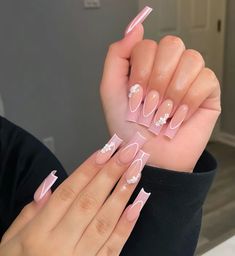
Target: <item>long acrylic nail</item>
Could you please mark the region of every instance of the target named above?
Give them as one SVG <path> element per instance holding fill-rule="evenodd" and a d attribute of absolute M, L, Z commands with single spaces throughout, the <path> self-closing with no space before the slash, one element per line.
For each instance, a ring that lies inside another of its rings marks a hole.
<path fill-rule="evenodd" d="M 142 11 L 130 22 L 125 31 L 125 36 L 133 30 L 136 25 L 137 25 L 144 22 L 144 21 L 147 17 L 152 11 L 153 9 L 147 6 L 145 7 L 144 7 Z"/>
<path fill-rule="evenodd" d="M 131 222 L 137 219 L 143 207 L 147 201 L 151 193 L 149 193 L 145 192 L 143 188 L 142 188 L 136 198 L 131 206 L 128 210 L 126 214 L 127 220 Z"/>
<path fill-rule="evenodd" d="M 131 87 L 129 91 L 128 97 L 129 97 L 128 107 L 127 111 L 126 120 L 134 122 L 136 122 L 140 113 L 140 107 L 142 102 L 143 96 L 143 89 L 141 85 L 137 84 L 136 84 L 132 86 Z"/>
<path fill-rule="evenodd" d="M 138 132 L 137 132 L 129 142 L 119 153 L 118 157 L 120 162 L 126 164 L 132 161 L 141 147 L 143 146 L 146 141 L 146 138 Z"/>
<path fill-rule="evenodd" d="M 126 181 L 129 184 L 133 184 L 138 182 L 141 176 L 141 172 L 143 168 L 150 156 L 150 155 L 141 150 L 140 149 L 136 156 L 134 160 L 127 170 L 125 175 Z"/>
<path fill-rule="evenodd" d="M 99 164 L 103 164 L 107 162 L 111 157 L 113 154 L 123 141 L 122 139 L 117 136 L 117 134 L 114 134 L 110 140 L 108 142 L 101 150 L 97 152 L 96 159 L 96 163 Z"/>
<path fill-rule="evenodd" d="M 147 95 L 145 99 L 141 113 L 138 120 L 138 123 L 147 127 L 149 127 L 154 116 L 155 112 L 156 109 L 159 101 L 159 94 L 157 91 L 153 90 L 151 90 Z"/>
<path fill-rule="evenodd" d="M 39 202 L 45 195 L 53 185 L 56 181 L 59 178 L 55 175 L 57 171 L 55 170 L 51 172 L 44 180 L 38 188 L 34 194 L 34 200 L 37 202 Z"/>
<path fill-rule="evenodd" d="M 153 132 L 154 134 L 159 135 L 160 132 L 162 128 L 166 123 L 172 111 L 173 107 L 173 102 L 170 100 L 165 100 L 160 106 L 149 129 L 149 131 Z"/>
<path fill-rule="evenodd" d="M 177 110 L 174 115 L 169 124 L 164 134 L 166 136 L 170 138 L 171 139 L 173 139 L 180 128 L 187 115 L 189 109 L 187 105 L 181 105 Z"/>

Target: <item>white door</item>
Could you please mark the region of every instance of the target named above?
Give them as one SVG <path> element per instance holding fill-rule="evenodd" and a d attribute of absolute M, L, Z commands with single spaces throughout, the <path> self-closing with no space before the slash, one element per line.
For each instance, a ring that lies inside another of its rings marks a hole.
<path fill-rule="evenodd" d="M 214 70 L 218 77 L 222 82 L 223 70 L 224 43 L 226 0 L 139 0 L 139 9 L 142 9 L 146 5 L 151 6 L 154 10 L 145 22 L 144 24 L 145 30 L 145 37 L 154 39 L 158 41 L 165 35 L 171 34 L 172 35 L 177 35 L 181 37 L 185 43 L 187 48 L 192 48 L 197 50 L 202 54 L 205 59 L 207 66 Z M 216 126 L 214 137 L 219 131 L 219 125 Z"/>

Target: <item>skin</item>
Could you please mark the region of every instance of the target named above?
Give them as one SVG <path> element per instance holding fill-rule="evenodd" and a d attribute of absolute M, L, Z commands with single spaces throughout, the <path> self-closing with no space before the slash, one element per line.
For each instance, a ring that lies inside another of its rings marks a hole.
<path fill-rule="evenodd" d="M 213 71 L 207 68 L 201 55 L 196 50 L 186 50 L 183 41 L 177 37 L 169 36 L 162 39 L 159 44 L 151 40 L 143 40 L 143 26 L 139 25 L 125 37 L 110 46 L 106 60 L 100 90 L 103 107 L 110 134 L 116 133 L 127 142 L 136 131 L 140 131 L 148 140 L 142 149 L 151 155 L 147 164 L 177 171 L 191 172 L 199 158 L 207 143 L 221 110 L 220 103 L 220 85 Z M 137 184 L 128 185 L 127 189 L 123 189 L 124 179 L 124 174 L 130 164 L 122 165 L 117 160 L 118 151 L 108 162 L 102 166 L 95 164 L 94 154 L 90 157 L 66 180 L 60 185 L 52 195 L 49 191 L 44 198 L 37 204 L 33 202 L 25 207 L 3 237 L 0 247 L 0 255 L 30 256 L 55 255 L 59 256 L 66 255 L 119 255 L 137 220 L 131 222 L 127 221 L 124 208 Z M 128 91 L 131 85 L 138 82 L 143 86 L 145 96 L 150 89 L 157 90 L 160 94 L 160 103 L 167 99 L 174 100 L 174 113 L 181 104 L 186 104 L 190 107 L 187 119 L 174 139 L 170 140 L 163 135 L 155 136 L 142 125 L 125 121 L 125 115 L 128 104 Z M 120 177 L 121 178 L 111 195 L 108 195 Z M 37 240 L 33 235 L 37 233 Z"/>
<path fill-rule="evenodd" d="M 116 133 L 126 140 L 136 131 L 140 131 L 148 140 L 143 149 L 143 150 L 151 155 L 147 164 L 153 166 L 178 171 L 191 172 L 203 151 L 209 139 L 218 118 L 221 112 L 220 99 L 220 87 L 219 82 L 213 71 L 206 67 L 203 59 L 200 53 L 194 50 L 186 49 L 184 44 L 180 38 L 173 36 L 166 36 L 158 44 L 154 41 L 150 40 L 143 40 L 143 25 L 138 25 L 134 30 L 123 39 L 111 45 L 107 56 L 100 91 L 104 111 L 110 134 Z M 146 127 L 125 120 L 125 115 L 128 104 L 128 91 L 131 85 L 139 82 L 143 87 L 145 95 L 148 90 L 153 89 L 159 91 L 161 102 L 167 99 L 173 100 L 174 104 L 174 113 L 181 104 L 187 104 L 189 108 L 189 112 L 186 118 L 187 121 L 183 124 L 175 138 L 171 140 L 161 134 L 157 136 L 148 131 Z M 130 67 L 131 67 L 130 78 L 128 76 Z"/>

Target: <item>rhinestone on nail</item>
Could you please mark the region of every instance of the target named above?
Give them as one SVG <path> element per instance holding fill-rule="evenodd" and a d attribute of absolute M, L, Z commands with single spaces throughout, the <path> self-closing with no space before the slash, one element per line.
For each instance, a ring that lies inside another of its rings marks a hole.
<path fill-rule="evenodd" d="M 131 98 L 133 94 L 135 94 L 139 92 L 140 90 L 140 85 L 138 84 L 134 84 L 136 85 L 133 85 L 130 89 L 128 97 Z"/>
<path fill-rule="evenodd" d="M 105 144 L 105 145 L 101 150 L 102 153 L 105 153 L 112 150 L 112 149 L 115 145 L 115 143 L 113 142 L 109 142 L 111 143 Z"/>
<path fill-rule="evenodd" d="M 127 180 L 128 185 L 129 184 L 133 184 L 136 183 L 139 179 L 140 177 L 140 173 L 138 173 L 137 176 L 133 176 L 132 178 Z"/>
<path fill-rule="evenodd" d="M 158 121 L 157 120 L 155 124 L 157 127 L 162 126 L 165 124 L 166 124 L 168 117 L 169 119 L 169 114 L 165 114 L 162 118 L 161 116 Z"/>

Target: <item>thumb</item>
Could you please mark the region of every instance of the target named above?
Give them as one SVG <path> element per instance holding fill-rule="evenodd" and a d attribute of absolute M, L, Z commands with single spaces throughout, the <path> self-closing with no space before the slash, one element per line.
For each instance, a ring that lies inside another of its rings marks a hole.
<path fill-rule="evenodd" d="M 48 201 L 50 198 L 51 194 L 51 190 L 49 190 L 42 199 L 38 202 L 33 201 L 25 206 L 17 217 L 13 222 L 6 232 L 3 236 L 1 242 L 2 245 L 14 237 L 18 233 L 39 213 L 40 209 L 42 209 Z"/>
<path fill-rule="evenodd" d="M 123 86 L 119 86 L 127 82 L 128 78 L 129 68 L 130 67 L 129 60 L 131 56 L 132 51 L 136 44 L 143 39 L 144 29 L 142 25 L 143 24 L 139 24 L 121 40 L 114 43 L 110 45 L 105 61 L 103 75 L 100 88 L 101 98 L 109 98 L 109 100 L 122 91 L 127 89 Z"/>

